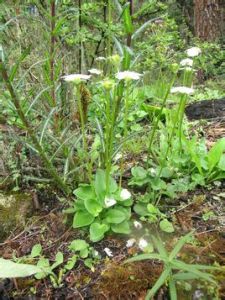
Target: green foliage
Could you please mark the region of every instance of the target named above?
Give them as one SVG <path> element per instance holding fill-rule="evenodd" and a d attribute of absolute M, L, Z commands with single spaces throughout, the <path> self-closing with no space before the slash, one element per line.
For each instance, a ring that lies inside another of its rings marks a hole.
<path fill-rule="evenodd" d="M 41 266 L 39 266 L 28 264 L 15 263 L 15 262 L 1 258 L 0 259 L 0 278 L 11 278 L 26 277 L 37 274 L 38 273 L 43 272 Z"/>
<path fill-rule="evenodd" d="M 168 253 L 163 244 L 160 238 L 156 238 L 152 235 L 152 240 L 156 249 L 157 249 L 158 253 L 142 254 L 129 259 L 124 263 L 128 263 L 145 260 L 154 259 L 161 261 L 163 263 L 164 267 L 163 271 L 160 276 L 157 280 L 152 288 L 148 291 L 145 299 L 151 299 L 157 292 L 161 286 L 168 283 L 169 288 L 170 292 L 170 299 L 176 300 L 177 296 L 176 283 L 182 281 L 194 280 L 196 279 L 200 280 L 207 281 L 215 285 L 217 285 L 213 277 L 210 273 L 206 273 L 207 270 L 210 271 L 222 270 L 218 267 L 209 266 L 205 265 L 189 264 L 177 259 L 178 254 L 182 248 L 190 239 L 192 232 L 180 238 L 170 253 Z"/>
<path fill-rule="evenodd" d="M 114 179 L 110 177 L 108 192 L 106 189 L 106 173 L 102 170 L 98 170 L 95 177 L 95 181 L 89 185 L 85 184 L 81 184 L 74 192 L 77 199 L 75 201 L 73 207 L 75 213 L 73 221 L 73 228 L 79 228 L 89 226 L 90 239 L 94 242 L 101 240 L 109 230 L 111 230 L 116 233 L 129 234 L 130 230 L 129 221 L 131 214 L 130 206 L 133 204 L 129 194 L 127 199 L 123 199 L 121 196 L 122 191 L 118 186 Z"/>

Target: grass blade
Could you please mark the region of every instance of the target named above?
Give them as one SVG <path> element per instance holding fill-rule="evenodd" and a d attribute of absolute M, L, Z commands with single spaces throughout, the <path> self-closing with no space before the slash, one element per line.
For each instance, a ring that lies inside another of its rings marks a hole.
<path fill-rule="evenodd" d="M 176 256 L 180 250 L 181 250 L 185 243 L 187 243 L 188 239 L 189 240 L 193 233 L 193 231 L 191 231 L 191 232 L 179 239 L 179 240 L 176 244 L 172 251 L 171 252 L 169 256 L 170 261 L 171 260 L 176 257 Z"/>
<path fill-rule="evenodd" d="M 160 276 L 154 285 L 151 289 L 147 294 L 145 300 L 148 300 L 152 299 L 152 298 L 155 294 L 166 281 L 169 275 L 170 275 L 171 270 L 172 269 L 168 268 L 166 269 L 162 272 Z"/>
<path fill-rule="evenodd" d="M 126 260 L 124 263 L 128 263 L 144 260 L 148 260 L 153 259 L 162 260 L 162 259 L 161 255 L 160 255 L 156 253 L 152 253 L 150 254 L 141 254 Z"/>
<path fill-rule="evenodd" d="M 173 300 L 177 300 L 177 292 L 175 282 L 173 279 L 173 276 L 169 281 L 169 285 L 170 299 Z"/>

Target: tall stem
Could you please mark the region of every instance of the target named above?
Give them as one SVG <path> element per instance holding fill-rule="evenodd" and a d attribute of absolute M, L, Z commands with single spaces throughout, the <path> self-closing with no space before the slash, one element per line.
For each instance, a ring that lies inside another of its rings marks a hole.
<path fill-rule="evenodd" d="M 130 47 L 131 47 L 132 41 L 132 37 L 131 39 L 132 35 L 130 32 L 127 36 L 127 46 Z M 129 0 L 130 7 L 129 5 L 130 11 L 130 15 L 132 19 L 133 11 L 133 0 Z"/>
<path fill-rule="evenodd" d="M 82 42 L 80 39 L 79 48 L 79 72 L 81 75 L 82 71 Z M 81 8 L 82 4 L 82 0 L 79 0 L 78 4 L 79 8 L 79 29 L 81 32 L 82 22 L 82 10 Z"/>
<path fill-rule="evenodd" d="M 108 56 L 111 56 L 112 52 L 111 45 L 111 35 L 110 30 L 112 22 L 112 1 L 110 0 L 108 0 L 108 41 L 107 50 Z"/>
<path fill-rule="evenodd" d="M 83 149 L 85 158 L 87 173 L 88 171 L 88 177 L 90 183 L 91 181 L 91 168 L 90 170 L 91 164 L 89 163 L 88 156 L 88 147 L 86 135 L 85 128 L 85 119 L 83 105 L 81 98 L 81 95 L 80 90 L 81 86 L 78 84 L 75 88 L 75 93 L 77 96 L 78 106 L 80 118 L 81 126 L 82 137 L 83 143 Z"/>
<path fill-rule="evenodd" d="M 124 140 L 125 142 L 128 135 L 128 127 L 127 125 L 128 121 L 129 103 L 129 82 L 127 81 L 125 85 L 125 92 L 126 90 L 125 99 L 125 104 L 124 121 Z M 120 188 L 122 185 L 122 178 L 124 170 L 124 160 L 125 148 L 125 143 L 124 141 L 123 148 L 123 157 L 122 155 L 120 170 L 121 168 L 120 177 Z"/>
<path fill-rule="evenodd" d="M 50 79 L 52 87 L 51 90 L 51 94 L 52 106 L 55 107 L 57 106 L 55 88 L 55 46 L 56 40 L 55 36 L 56 8 L 55 0 L 51 0 L 50 8 L 51 12 L 51 20 L 50 43 Z M 58 130 L 58 116 L 57 111 L 54 116 L 55 120 L 54 125 L 55 129 Z"/>
<path fill-rule="evenodd" d="M 110 192 L 109 191 L 109 181 L 111 169 L 111 156 L 110 145 L 112 130 L 111 131 L 112 123 L 111 125 L 110 107 L 110 91 L 107 90 L 106 93 L 107 93 L 106 98 L 106 124 L 105 143 L 105 158 L 106 176 L 106 193 Z"/>

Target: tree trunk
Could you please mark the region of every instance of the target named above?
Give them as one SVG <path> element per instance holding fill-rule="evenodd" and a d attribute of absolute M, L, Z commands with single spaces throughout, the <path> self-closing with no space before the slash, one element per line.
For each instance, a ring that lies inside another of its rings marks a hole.
<path fill-rule="evenodd" d="M 199 38 L 204 41 L 213 41 L 221 37 L 222 35 L 223 30 L 224 8 L 224 0 L 194 0 L 194 23 L 195 35 Z"/>

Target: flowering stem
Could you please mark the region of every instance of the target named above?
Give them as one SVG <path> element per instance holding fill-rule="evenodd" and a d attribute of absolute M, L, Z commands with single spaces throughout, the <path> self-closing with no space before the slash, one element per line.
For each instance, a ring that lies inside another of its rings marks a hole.
<path fill-rule="evenodd" d="M 111 169 L 111 157 L 110 144 L 112 131 L 112 127 L 110 113 L 110 91 L 106 91 L 106 125 L 105 144 L 105 158 L 106 176 L 106 192 L 108 195 L 109 189 L 109 181 Z"/>
<path fill-rule="evenodd" d="M 124 170 L 124 158 L 126 145 L 125 143 L 128 133 L 128 125 L 127 127 L 128 120 L 129 102 L 129 81 L 126 81 L 125 88 L 126 93 L 125 98 L 125 104 L 124 121 L 124 136 L 123 151 L 123 155 L 121 160 L 120 175 L 120 181 L 119 185 L 121 189 L 122 183 L 122 177 Z"/>
<path fill-rule="evenodd" d="M 81 97 L 80 90 L 81 85 L 79 83 L 76 87 L 76 93 L 78 104 L 79 113 L 80 117 L 81 127 L 82 136 L 83 144 L 83 148 L 85 159 L 86 160 L 88 175 L 90 183 L 91 181 L 91 172 L 90 167 L 88 161 L 88 147 L 85 130 L 85 123 L 84 114 L 83 105 L 81 101 Z"/>
<path fill-rule="evenodd" d="M 180 150 L 182 150 L 182 129 L 184 114 L 187 101 L 187 95 L 183 96 L 183 94 L 181 97 L 179 109 L 179 126 L 178 130 L 179 138 Z M 192 83 L 193 77 L 193 72 L 192 72 L 189 70 L 185 70 L 184 74 L 183 83 L 184 86 L 190 87 Z"/>

